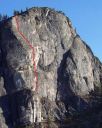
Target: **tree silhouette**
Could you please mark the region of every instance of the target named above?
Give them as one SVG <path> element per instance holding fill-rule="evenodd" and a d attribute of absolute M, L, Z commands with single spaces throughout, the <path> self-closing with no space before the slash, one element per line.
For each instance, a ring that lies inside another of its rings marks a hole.
<path fill-rule="evenodd" d="M 14 10 L 13 14 L 16 15 L 20 14 L 19 13 L 19 11 Z"/>
<path fill-rule="evenodd" d="M 7 20 L 8 18 L 8 16 L 6 15 L 1 15 L 0 13 L 0 22 L 3 21 Z"/>

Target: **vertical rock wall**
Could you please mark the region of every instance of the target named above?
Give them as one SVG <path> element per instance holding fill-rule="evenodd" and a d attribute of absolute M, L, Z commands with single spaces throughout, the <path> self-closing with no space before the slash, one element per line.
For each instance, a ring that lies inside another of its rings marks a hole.
<path fill-rule="evenodd" d="M 29 124 L 35 122 L 40 122 L 49 120 L 53 121 L 57 119 L 58 120 L 64 120 L 69 112 L 71 107 L 77 111 L 83 110 L 90 104 L 83 98 L 87 95 L 90 95 L 90 91 L 94 91 L 95 87 L 101 87 L 102 85 L 101 79 L 102 73 L 102 66 L 100 62 L 94 56 L 92 52 L 88 46 L 81 39 L 77 34 L 72 27 L 70 20 L 62 14 L 51 9 L 47 8 L 33 8 L 17 16 L 19 28 L 19 30 L 26 38 L 31 44 L 34 49 L 34 59 L 38 77 L 38 89 L 36 92 L 36 77 L 34 71 L 34 63 L 32 57 L 32 50 L 17 30 L 17 23 L 15 19 L 15 16 L 2 23 L 0 31 L 0 38 L 1 58 L 0 71 L 1 75 L 4 79 L 4 85 L 0 84 L 1 91 L 0 95 L 2 100 L 2 95 L 7 95 L 7 105 L 6 107 L 8 111 L 2 110 L 7 114 L 4 117 L 8 126 L 12 125 L 13 127 L 17 125 L 24 125 Z M 5 108 L 1 104 L 0 105 L 1 108 Z"/>

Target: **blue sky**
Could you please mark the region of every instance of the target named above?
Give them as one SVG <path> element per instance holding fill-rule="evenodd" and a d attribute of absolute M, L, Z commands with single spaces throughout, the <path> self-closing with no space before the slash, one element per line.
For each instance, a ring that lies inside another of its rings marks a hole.
<path fill-rule="evenodd" d="M 102 26 L 102 0 L 0 0 L 0 13 L 2 14 L 6 14 L 10 16 L 13 15 L 13 10 L 25 10 L 26 6 L 27 7 L 29 8 L 34 6 L 41 7 L 45 6 L 48 7 L 55 8 L 56 10 L 60 10 L 64 12 L 71 20 L 73 24 L 74 28 L 76 28 L 77 31 L 83 40 L 90 46 L 94 53 L 101 61 L 102 62 Z"/>

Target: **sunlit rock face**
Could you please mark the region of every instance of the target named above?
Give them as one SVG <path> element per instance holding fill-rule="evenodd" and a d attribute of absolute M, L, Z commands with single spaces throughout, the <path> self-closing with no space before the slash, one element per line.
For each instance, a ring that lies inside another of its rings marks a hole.
<path fill-rule="evenodd" d="M 23 13 L 10 18 L 6 21 L 1 24 L 0 35 L 0 50 L 1 48 L 0 57 L 0 71 L 2 79 L 0 81 L 0 105 L 1 109 L 0 114 L 5 113 L 0 117 L 2 121 L 3 120 L 2 124 L 5 125 L 3 128 L 9 127 L 13 127 L 21 125 L 31 124 L 37 122 L 61 120 L 65 120 L 70 113 L 70 110 L 73 114 L 72 108 L 77 112 L 83 111 L 89 107 L 90 107 L 90 101 L 85 99 L 85 97 L 90 95 L 91 92 L 95 90 L 95 86 L 99 88 L 102 86 L 102 65 L 98 59 L 94 56 L 90 48 L 86 44 L 79 36 L 76 32 L 72 27 L 71 22 L 67 17 L 60 13 L 48 8 L 33 8 Z M 30 43 L 34 50 L 33 52 L 31 48 L 24 39 L 20 33 L 21 32 Z M 34 69 L 34 65 L 36 69 L 37 77 L 34 70 Z M 17 27 L 19 27 L 19 32 L 17 28 Z"/>

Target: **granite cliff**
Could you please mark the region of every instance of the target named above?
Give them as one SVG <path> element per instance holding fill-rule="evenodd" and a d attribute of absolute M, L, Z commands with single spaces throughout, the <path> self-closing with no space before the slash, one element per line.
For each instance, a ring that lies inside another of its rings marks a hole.
<path fill-rule="evenodd" d="M 35 127 L 50 128 L 50 127 L 54 128 L 58 127 L 65 128 L 72 128 L 74 124 L 77 128 L 75 117 L 80 120 L 81 116 L 86 112 L 94 109 L 96 110 L 100 110 L 99 113 L 102 113 L 99 107 L 101 104 L 101 100 L 102 77 L 102 65 L 100 61 L 94 55 L 90 48 L 80 37 L 73 28 L 70 19 L 61 13 L 49 8 L 32 8 L 27 11 L 20 14 L 14 16 L 0 23 L 0 122 L 1 128 L 12 128 L 29 125 L 36 124 Z M 89 126 L 93 128 L 91 123 L 84 118 L 82 128 L 86 128 Z M 71 117 L 72 124 L 68 123 Z M 99 117 L 96 118 L 99 119 L 101 118 Z M 100 122 L 99 120 L 95 122 Z M 50 125 L 51 121 L 53 123 Z"/>

